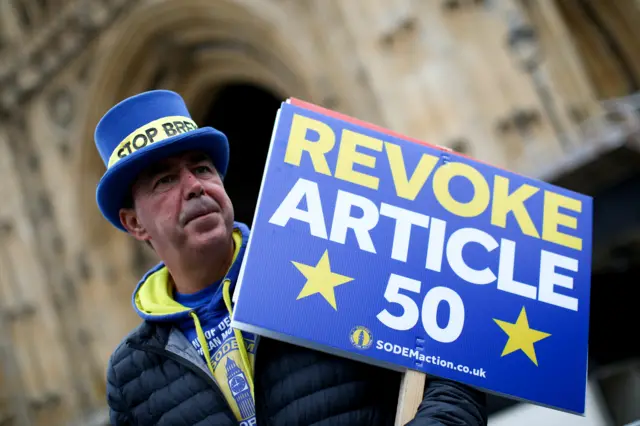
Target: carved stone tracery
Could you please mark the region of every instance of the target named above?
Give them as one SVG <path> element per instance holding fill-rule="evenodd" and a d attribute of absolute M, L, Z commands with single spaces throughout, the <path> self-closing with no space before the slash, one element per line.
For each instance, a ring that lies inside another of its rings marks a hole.
<path fill-rule="evenodd" d="M 53 19 L 24 41 L 25 45 L 16 50 L 15 54 L 0 58 L 7 66 L 0 70 L 0 116 L 9 116 L 17 113 L 18 107 L 39 91 L 67 64 L 81 53 L 92 40 L 94 36 L 105 30 L 124 11 L 135 4 L 139 0 L 104 0 L 100 2 L 88 2 L 81 0 L 75 0 L 66 4 Z"/>

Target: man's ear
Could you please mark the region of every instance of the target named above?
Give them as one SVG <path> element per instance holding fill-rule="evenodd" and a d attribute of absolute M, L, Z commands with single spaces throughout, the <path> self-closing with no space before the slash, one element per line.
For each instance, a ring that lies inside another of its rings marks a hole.
<path fill-rule="evenodd" d="M 150 237 L 146 230 L 139 221 L 135 209 L 129 208 L 122 208 L 119 212 L 120 221 L 124 228 L 135 238 L 140 241 L 149 241 Z"/>

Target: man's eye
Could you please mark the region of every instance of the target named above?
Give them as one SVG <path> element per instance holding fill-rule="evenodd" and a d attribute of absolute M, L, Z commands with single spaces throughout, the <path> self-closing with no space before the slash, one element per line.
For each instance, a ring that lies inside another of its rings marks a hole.
<path fill-rule="evenodd" d="M 156 181 L 156 186 L 166 184 L 172 183 L 174 180 L 174 176 L 172 175 L 167 175 L 160 178 Z"/>
<path fill-rule="evenodd" d="M 198 174 L 207 174 L 212 172 L 211 168 L 207 166 L 199 166 L 195 168 L 195 173 Z"/>

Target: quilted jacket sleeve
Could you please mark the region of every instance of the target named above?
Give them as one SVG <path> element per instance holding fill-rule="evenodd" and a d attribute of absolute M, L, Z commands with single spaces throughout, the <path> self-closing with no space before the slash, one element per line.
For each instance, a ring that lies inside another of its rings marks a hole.
<path fill-rule="evenodd" d="M 452 425 L 485 426 L 487 422 L 486 405 L 486 397 L 484 393 L 459 383 L 443 379 L 428 376 L 424 394 L 423 400 L 414 419 L 407 424 L 407 426 L 447 426 Z"/>
<path fill-rule="evenodd" d="M 119 382 L 118 378 L 117 369 L 118 364 L 127 356 L 127 348 L 119 347 L 110 358 L 107 370 L 107 390 L 106 395 L 109 408 L 110 422 L 112 426 L 123 426 L 134 425 L 130 417 L 128 408 L 122 394 L 122 388 L 123 384 Z"/>

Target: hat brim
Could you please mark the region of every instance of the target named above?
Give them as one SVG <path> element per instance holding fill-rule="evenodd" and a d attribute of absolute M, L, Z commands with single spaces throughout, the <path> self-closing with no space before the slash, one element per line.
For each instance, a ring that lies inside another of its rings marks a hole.
<path fill-rule="evenodd" d="M 100 210 L 106 219 L 114 226 L 122 231 L 127 232 L 120 222 L 119 213 L 125 199 L 130 194 L 131 186 L 140 173 L 154 162 L 182 152 L 194 150 L 202 151 L 210 156 L 216 169 L 223 178 L 226 174 L 229 158 L 229 149 L 227 137 L 222 133 L 211 127 L 204 127 L 199 129 L 172 137 L 155 143 L 122 159 L 106 171 L 97 186 L 96 199 Z"/>

